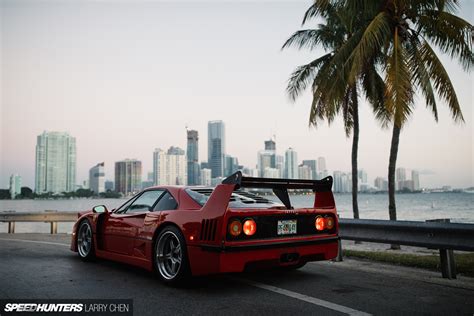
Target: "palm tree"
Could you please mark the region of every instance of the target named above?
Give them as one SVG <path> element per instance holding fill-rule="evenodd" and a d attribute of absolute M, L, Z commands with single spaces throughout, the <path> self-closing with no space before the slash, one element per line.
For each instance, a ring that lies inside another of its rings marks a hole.
<path fill-rule="evenodd" d="M 458 0 L 384 0 L 376 1 L 336 1 L 344 4 L 346 10 L 354 12 L 373 2 L 377 2 L 378 7 L 365 28 L 364 33 L 352 54 L 349 82 L 355 82 L 362 66 L 381 52 L 384 57 L 379 63 L 385 74 L 385 101 L 386 109 L 390 113 L 393 126 L 388 172 L 389 186 L 389 218 L 396 221 L 395 184 L 395 172 L 400 134 L 404 124 L 410 116 L 414 107 L 414 97 L 416 92 L 421 92 L 436 121 L 438 121 L 437 97 L 446 103 L 455 122 L 459 123 L 464 121 L 459 103 L 452 83 L 446 70 L 437 55 L 435 48 L 459 62 L 465 71 L 469 71 L 473 64 L 472 42 L 473 30 L 472 25 L 454 14 L 458 7 Z"/>
<path fill-rule="evenodd" d="M 357 198 L 358 188 L 358 168 L 357 163 L 359 136 L 359 96 L 361 89 L 372 105 L 376 116 L 382 119 L 387 117 L 384 105 L 384 82 L 375 69 L 375 58 L 364 63 L 357 76 L 357 80 L 349 82 L 350 67 L 347 66 L 351 58 L 351 53 L 361 38 L 364 20 L 364 14 L 353 14 L 347 10 L 340 4 L 322 0 L 317 0 L 305 13 L 302 25 L 312 18 L 319 17 L 323 18 L 324 23 L 318 25 L 316 29 L 306 29 L 295 32 L 284 44 L 282 49 L 294 46 L 300 49 L 304 48 L 313 49 L 320 46 L 329 52 L 307 64 L 297 67 L 290 77 L 287 88 L 290 98 L 294 101 L 308 86 L 312 82 L 313 99 L 310 113 L 309 124 L 317 128 L 319 121 L 327 120 L 329 124 L 335 119 L 336 115 L 342 112 L 345 130 L 347 137 L 352 131 L 352 192 L 353 214 L 354 218 L 359 218 L 359 214 Z"/>

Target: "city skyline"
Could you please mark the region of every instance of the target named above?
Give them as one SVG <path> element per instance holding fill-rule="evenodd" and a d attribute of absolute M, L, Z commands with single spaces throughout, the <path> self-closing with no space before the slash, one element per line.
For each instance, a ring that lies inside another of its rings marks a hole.
<path fill-rule="evenodd" d="M 34 165 L 35 137 L 45 130 L 66 131 L 77 138 L 77 183 L 86 180 L 91 166 L 104 161 L 107 178 L 112 179 L 114 162 L 121 157 L 136 157 L 143 162 L 143 170 L 152 171 L 152 152 L 154 148 L 186 147 L 185 125 L 204 134 L 209 120 L 218 118 L 226 122 L 226 152 L 238 157 L 240 164 L 255 168 L 256 153 L 262 149 L 262 142 L 275 136 L 281 154 L 290 146 L 298 152 L 299 161 L 325 156 L 330 170 L 350 170 L 350 139 L 346 138 L 341 121 L 337 119 L 331 127 L 322 125 L 316 130 L 307 126 L 311 96 L 307 93 L 293 105 L 285 94 L 286 80 L 296 65 L 305 63 L 320 54 L 321 50 L 311 52 L 279 51 L 286 38 L 300 27 L 300 20 L 311 1 L 280 2 L 270 6 L 264 3 L 170 3 L 84 2 L 52 3 L 25 1 L 1 1 L 2 35 L 2 76 L 0 158 L 0 187 L 8 187 L 10 174 L 21 174 L 25 186 L 34 187 Z M 440 122 L 436 124 L 423 104 L 417 100 L 413 117 L 401 135 L 398 165 L 419 170 L 425 186 L 432 187 L 450 185 L 454 187 L 474 186 L 473 143 L 472 75 L 459 71 L 459 66 L 442 56 L 456 89 L 466 121 L 461 127 L 452 123 L 444 106 L 439 109 Z M 386 177 L 391 132 L 379 128 L 365 100 L 361 99 L 361 125 L 359 165 L 365 167 L 372 180 L 377 176 Z M 461 1 L 460 15 L 472 22 L 473 3 Z M 198 157 L 207 157 L 207 141 L 201 141 Z"/>

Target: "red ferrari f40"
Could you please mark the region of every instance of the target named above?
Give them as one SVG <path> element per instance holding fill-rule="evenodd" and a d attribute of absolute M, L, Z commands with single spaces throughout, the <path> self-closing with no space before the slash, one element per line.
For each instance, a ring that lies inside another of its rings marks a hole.
<path fill-rule="evenodd" d="M 175 283 L 192 276 L 243 271 L 247 269 L 261 269 L 275 267 L 286 269 L 300 268 L 309 261 L 328 260 L 338 256 L 338 222 L 334 198 L 331 190 L 333 178 L 329 177 L 319 180 L 277 179 L 246 177 L 237 171 L 214 188 L 185 186 L 158 186 L 146 189 L 135 196 L 118 208 L 110 211 L 103 204 L 88 211 L 79 213 L 78 219 L 73 228 L 71 247 L 84 260 L 90 260 L 96 257 L 123 262 L 153 271 L 166 283 Z M 288 190 L 313 190 L 315 198 L 312 206 L 295 209 L 291 204 Z M 267 198 L 266 195 L 252 193 L 248 188 L 256 189 L 260 192 L 272 192 L 279 200 Z"/>

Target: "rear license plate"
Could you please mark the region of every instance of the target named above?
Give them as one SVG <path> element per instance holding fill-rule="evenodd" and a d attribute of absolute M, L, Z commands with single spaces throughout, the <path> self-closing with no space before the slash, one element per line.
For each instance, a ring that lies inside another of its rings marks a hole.
<path fill-rule="evenodd" d="M 297 220 L 282 220 L 277 222 L 277 234 L 280 235 L 296 234 L 297 232 Z"/>

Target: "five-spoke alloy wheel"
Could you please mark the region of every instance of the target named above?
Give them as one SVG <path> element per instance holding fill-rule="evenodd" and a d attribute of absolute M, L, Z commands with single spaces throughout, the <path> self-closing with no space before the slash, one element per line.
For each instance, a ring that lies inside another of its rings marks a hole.
<path fill-rule="evenodd" d="M 159 235 L 155 244 L 155 267 L 161 279 L 167 283 L 175 283 L 185 278 L 188 274 L 188 265 L 185 242 L 180 231 L 176 228 L 172 226 L 165 227 Z"/>
<path fill-rule="evenodd" d="M 85 261 L 90 260 L 95 257 L 95 253 L 92 236 L 92 229 L 90 224 L 88 220 L 81 221 L 81 223 L 77 232 L 77 247 L 79 256 Z"/>

